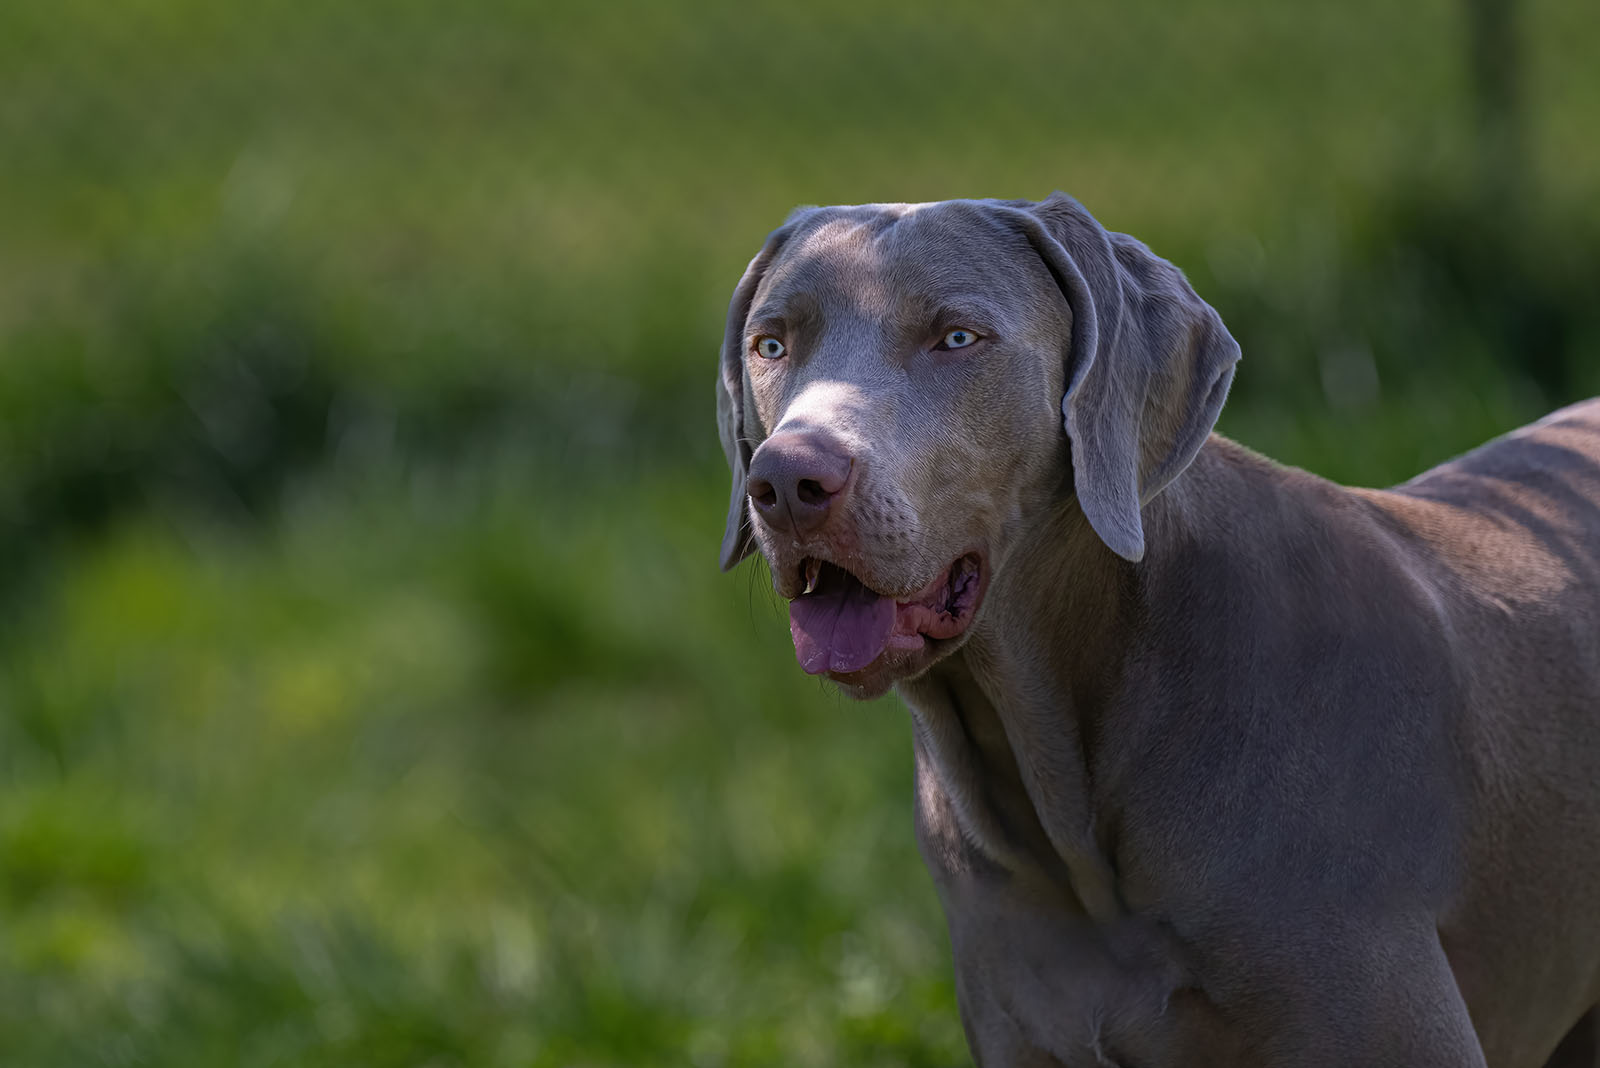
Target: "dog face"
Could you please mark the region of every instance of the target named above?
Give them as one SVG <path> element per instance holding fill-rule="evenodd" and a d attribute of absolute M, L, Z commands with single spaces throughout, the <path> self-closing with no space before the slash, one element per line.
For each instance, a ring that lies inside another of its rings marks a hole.
<path fill-rule="evenodd" d="M 800 664 L 858 696 L 875 696 L 958 648 L 978 616 L 994 570 L 1038 511 L 1076 490 L 1086 515 L 1112 549 L 1134 560 L 1143 551 L 1138 506 L 1187 464 L 1216 417 L 1238 349 L 1176 271 L 1127 238 L 1131 271 L 1105 232 L 1074 202 L 1060 196 L 1039 204 L 964 201 L 801 210 L 773 235 L 749 268 L 732 301 L 719 378 L 720 428 L 735 478 L 722 560 L 727 568 L 756 547 L 769 563 L 777 591 L 791 602 L 791 630 Z M 1202 395 L 1187 407 L 1215 402 L 1209 416 L 1140 405 L 1152 388 Z M 1150 346 L 1173 350 L 1150 359 Z"/>

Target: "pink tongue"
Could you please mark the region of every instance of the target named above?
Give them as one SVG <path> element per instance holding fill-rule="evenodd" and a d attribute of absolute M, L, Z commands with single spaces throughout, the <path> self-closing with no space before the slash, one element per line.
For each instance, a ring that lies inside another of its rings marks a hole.
<path fill-rule="evenodd" d="M 828 671 L 847 673 L 857 671 L 871 664 L 884 649 L 896 620 L 896 601 L 877 595 L 843 570 L 826 566 L 817 590 L 791 601 L 791 632 L 798 661 L 808 674 L 818 674 Z"/>

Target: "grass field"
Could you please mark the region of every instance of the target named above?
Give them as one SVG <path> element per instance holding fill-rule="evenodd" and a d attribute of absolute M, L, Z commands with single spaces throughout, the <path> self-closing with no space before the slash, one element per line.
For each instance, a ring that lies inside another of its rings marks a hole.
<path fill-rule="evenodd" d="M 715 570 L 727 484 L 712 425 L 711 371 L 728 292 L 764 235 L 795 203 L 1071 193 L 1182 265 L 1242 338 L 1246 358 L 1222 429 L 1273 455 L 1346 480 L 1387 483 L 1600 386 L 1600 68 L 1593 64 L 1600 14 L 1581 0 L 1524 4 L 1525 200 L 1487 214 L 1477 194 L 1460 9 L 1451 3 L 1037 5 L 681 4 L 270 2 L 235 11 L 194 0 L 19 2 L 0 12 L 0 1065 L 951 1066 L 965 1063 L 942 920 L 912 841 L 909 730 L 897 704 L 852 705 L 801 675 L 764 573 Z"/>

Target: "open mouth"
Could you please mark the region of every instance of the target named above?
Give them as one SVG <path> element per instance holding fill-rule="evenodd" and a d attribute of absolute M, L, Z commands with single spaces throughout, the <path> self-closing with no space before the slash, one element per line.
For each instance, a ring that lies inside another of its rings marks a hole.
<path fill-rule="evenodd" d="M 924 588 L 903 601 L 879 594 L 842 567 L 812 558 L 801 563 L 801 578 L 805 592 L 790 602 L 791 632 L 798 661 L 808 674 L 836 673 L 847 674 L 867 668 L 887 650 L 914 651 L 923 647 L 928 639 L 948 639 L 960 635 L 972 620 L 982 589 L 982 565 L 979 553 L 969 552 L 956 560 Z"/>

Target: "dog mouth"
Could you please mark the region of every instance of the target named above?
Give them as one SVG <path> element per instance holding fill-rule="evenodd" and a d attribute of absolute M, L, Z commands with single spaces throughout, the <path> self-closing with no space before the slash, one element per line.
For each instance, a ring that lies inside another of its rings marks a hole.
<path fill-rule="evenodd" d="M 964 632 L 972 620 L 983 591 L 983 560 L 977 552 L 969 552 L 954 561 L 922 589 L 903 600 L 876 592 L 843 567 L 811 557 L 800 563 L 800 577 L 804 592 L 790 603 L 791 631 L 797 659 L 807 674 L 848 674 L 866 669 L 888 650 L 911 652 L 922 649 L 928 641 L 955 638 Z"/>

